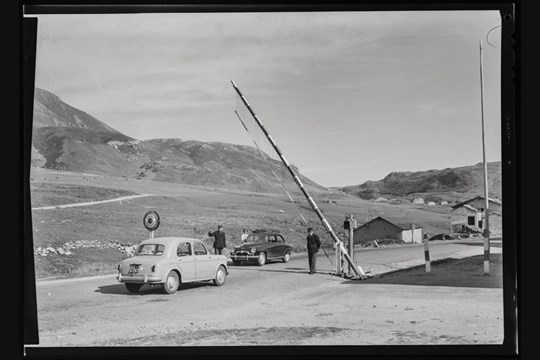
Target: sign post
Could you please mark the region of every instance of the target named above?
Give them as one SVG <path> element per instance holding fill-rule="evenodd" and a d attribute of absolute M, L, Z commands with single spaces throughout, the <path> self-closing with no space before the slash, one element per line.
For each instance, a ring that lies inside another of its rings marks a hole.
<path fill-rule="evenodd" d="M 144 215 L 143 220 L 143 224 L 146 229 L 150 232 L 149 236 L 150 240 L 154 238 L 154 232 L 159 226 L 160 222 L 160 218 L 156 211 L 149 211 Z"/>

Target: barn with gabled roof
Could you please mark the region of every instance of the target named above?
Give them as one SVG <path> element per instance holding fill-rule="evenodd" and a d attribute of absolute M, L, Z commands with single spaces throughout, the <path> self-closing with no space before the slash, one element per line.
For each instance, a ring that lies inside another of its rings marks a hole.
<path fill-rule="evenodd" d="M 358 227 L 354 231 L 354 243 L 357 244 L 365 243 L 369 241 L 377 240 L 390 239 L 401 240 L 407 243 L 421 243 L 423 236 L 421 227 L 412 223 L 408 223 L 395 219 L 388 218 L 387 216 L 383 217 L 379 216 Z"/>

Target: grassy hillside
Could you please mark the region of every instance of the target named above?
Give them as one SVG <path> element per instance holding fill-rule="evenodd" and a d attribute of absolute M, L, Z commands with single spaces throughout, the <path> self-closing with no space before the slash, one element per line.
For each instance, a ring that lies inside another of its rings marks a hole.
<path fill-rule="evenodd" d="M 150 210 L 156 210 L 162 219 L 155 236 L 187 236 L 201 238 L 211 246 L 212 242 L 205 234 L 222 224 L 227 235 L 229 247 L 240 243 L 241 229 L 276 229 L 281 231 L 297 252 L 304 251 L 306 228 L 299 215 L 296 206 L 290 202 L 284 194 L 259 193 L 213 187 L 182 185 L 170 183 L 105 176 L 94 176 L 70 172 L 33 169 L 31 194 L 33 203 L 41 206 L 86 201 L 90 199 L 101 200 L 133 193 L 150 193 L 154 196 L 91 206 L 32 211 L 34 248 L 61 247 L 67 243 L 84 242 L 83 247 L 71 249 L 71 255 L 51 254 L 45 256 L 35 255 L 37 278 L 55 276 L 79 276 L 114 272 L 115 265 L 127 255 L 114 247 L 105 244 L 136 244 L 149 236 L 142 224 L 143 215 Z M 405 222 L 413 222 L 432 234 L 449 231 L 449 209 L 444 207 L 434 209 L 406 204 L 397 205 L 373 203 L 347 194 L 320 193 L 314 198 L 336 232 L 343 240 L 348 237 L 342 226 L 345 214 L 355 214 L 360 224 L 380 215 L 387 215 Z M 303 200 L 299 205 L 304 216 L 321 236 L 325 248 L 330 252 L 332 241 L 307 203 Z M 336 203 L 327 203 L 330 198 Z"/>

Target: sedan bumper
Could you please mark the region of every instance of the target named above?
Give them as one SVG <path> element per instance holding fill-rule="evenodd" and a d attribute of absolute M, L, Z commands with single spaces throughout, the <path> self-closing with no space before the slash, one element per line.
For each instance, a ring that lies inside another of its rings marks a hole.
<path fill-rule="evenodd" d="M 130 275 L 123 275 L 120 273 L 117 274 L 117 279 L 119 282 L 130 283 L 163 283 L 163 277 L 159 276 L 141 275 L 136 274 Z"/>
<path fill-rule="evenodd" d="M 254 260 L 258 259 L 259 255 L 254 255 L 238 254 L 231 254 L 230 256 L 232 260 L 243 261 Z"/>

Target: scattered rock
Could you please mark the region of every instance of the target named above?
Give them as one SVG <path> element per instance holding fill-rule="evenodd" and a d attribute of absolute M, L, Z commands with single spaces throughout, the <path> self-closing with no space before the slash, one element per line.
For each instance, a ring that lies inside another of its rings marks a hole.
<path fill-rule="evenodd" d="M 103 249 L 110 248 L 115 250 L 120 251 L 126 255 L 133 256 L 138 245 L 122 244 L 116 242 L 110 243 L 97 240 L 78 240 L 73 242 L 68 242 L 62 245 L 62 247 L 54 248 L 50 246 L 45 248 L 39 247 L 34 250 L 34 253 L 41 256 L 46 256 L 50 254 L 67 255 L 72 255 L 72 252 L 70 250 L 74 249 L 85 248 L 98 248 Z"/>

